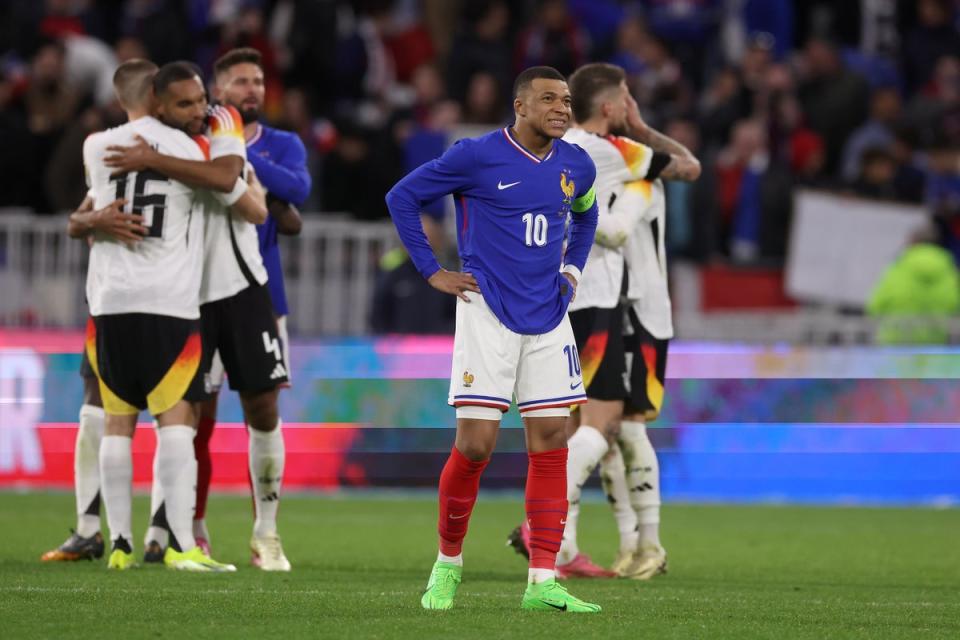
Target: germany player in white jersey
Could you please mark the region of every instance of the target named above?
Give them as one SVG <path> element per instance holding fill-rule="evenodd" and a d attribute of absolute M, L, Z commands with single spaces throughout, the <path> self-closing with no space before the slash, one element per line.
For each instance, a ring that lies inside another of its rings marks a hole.
<path fill-rule="evenodd" d="M 112 543 L 108 568 L 125 569 L 135 565 L 131 541 L 132 460 L 131 445 L 139 412 L 147 408 L 159 425 L 155 468 L 167 502 L 167 514 L 172 536 L 163 561 L 171 568 L 199 571 L 235 571 L 235 567 L 212 560 L 195 545 L 191 526 L 196 468 L 193 449 L 196 415 L 192 403 L 202 396 L 200 365 L 202 357 L 199 316 L 199 291 L 203 254 L 203 220 L 196 210 L 197 195 L 190 186 L 154 170 L 115 171 L 105 161 L 111 147 L 128 144 L 138 138 L 166 153 L 188 159 L 203 160 L 201 148 L 183 131 L 170 127 L 147 114 L 116 128 L 89 136 L 82 152 L 95 209 L 123 199 L 132 213 L 142 216 L 143 240 L 135 243 L 120 241 L 101 233 L 94 233 L 87 282 L 87 297 L 91 315 L 86 340 L 87 355 L 98 378 L 107 421 L 100 447 L 100 477 Z M 157 114 L 165 121 L 187 131 L 201 122 L 207 105 L 203 86 L 181 66 L 167 65 L 151 77 Z M 151 72 L 122 65 L 117 74 L 137 74 L 139 107 L 145 107 L 150 96 Z"/>
<path fill-rule="evenodd" d="M 263 264 L 255 225 L 266 221 L 266 209 L 256 215 L 237 215 L 217 200 L 209 197 L 203 200 L 205 240 L 203 274 L 200 290 L 201 315 L 204 343 L 203 371 L 205 384 L 205 396 L 201 414 L 216 415 L 217 359 L 221 360 L 231 388 L 239 393 L 249 434 L 249 466 L 254 492 L 256 516 L 250 543 L 253 564 L 267 571 L 289 571 L 291 567 L 283 550 L 276 523 L 285 456 L 278 406 L 278 391 L 289 380 L 273 309 L 266 286 L 267 274 Z M 221 183 L 198 163 L 161 153 L 141 143 L 130 148 L 114 148 L 113 167 L 127 169 L 136 168 L 159 169 L 197 187 L 214 187 Z M 242 118 L 234 107 L 214 107 L 207 120 L 212 162 L 229 159 L 243 166 L 245 155 Z"/>
<path fill-rule="evenodd" d="M 558 576 L 610 577 L 616 574 L 594 564 L 577 546 L 576 536 L 581 488 L 595 468 L 621 437 L 629 437 L 632 451 L 635 437 L 647 437 L 631 424 L 621 429 L 625 400 L 628 406 L 649 404 L 643 397 L 647 386 L 631 384 L 627 361 L 637 365 L 644 360 L 639 352 L 628 351 L 623 337 L 626 306 L 621 301 L 635 300 L 642 294 L 645 282 L 626 267 L 624 250 L 647 207 L 638 205 L 635 196 L 650 195 L 658 179 L 694 180 L 699 174 L 699 162 L 680 144 L 646 127 L 627 88 L 622 68 L 597 62 L 580 68 L 570 78 L 574 115 L 578 123 L 563 138 L 584 148 L 597 166 L 597 195 L 600 213 L 595 242 L 590 253 L 578 296 L 570 306 L 570 317 L 576 338 L 589 403 L 571 416 L 568 469 L 568 498 L 570 506 L 557 566 Z M 519 552 L 525 551 L 526 527 L 520 526 L 509 538 Z M 623 557 L 630 558 L 636 546 L 629 534 L 621 546 L 631 545 Z M 619 559 L 616 567 L 621 569 L 625 561 Z M 631 339 L 630 346 L 639 346 Z"/>

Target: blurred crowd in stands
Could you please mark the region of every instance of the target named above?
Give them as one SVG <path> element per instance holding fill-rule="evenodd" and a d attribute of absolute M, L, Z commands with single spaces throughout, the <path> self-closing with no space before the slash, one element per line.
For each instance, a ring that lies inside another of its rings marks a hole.
<path fill-rule="evenodd" d="M 306 144 L 316 187 L 304 211 L 344 211 L 363 221 L 387 217 L 382 195 L 405 172 L 437 155 L 454 139 L 512 121 L 510 86 L 515 73 L 529 65 L 548 64 L 567 74 L 587 61 L 611 61 L 624 67 L 645 119 L 693 149 L 703 159 L 704 175 L 698 183 L 668 185 L 668 244 L 671 252 L 697 261 L 725 257 L 737 263 L 776 264 L 785 255 L 794 189 L 801 187 L 827 189 L 883 200 L 922 204 L 936 215 L 944 244 L 956 252 L 960 239 L 960 3 L 953 0 L 110 0 L 8 0 L 0 10 L 0 150 L 0 206 L 27 206 L 41 213 L 72 209 L 86 191 L 79 157 L 86 134 L 123 121 L 111 94 L 110 78 L 117 61 L 145 56 L 159 63 L 191 58 L 208 71 L 217 55 L 234 46 L 252 46 L 263 52 L 268 84 L 266 120 L 299 133 Z M 446 209 L 440 202 L 426 212 L 440 218 Z"/>

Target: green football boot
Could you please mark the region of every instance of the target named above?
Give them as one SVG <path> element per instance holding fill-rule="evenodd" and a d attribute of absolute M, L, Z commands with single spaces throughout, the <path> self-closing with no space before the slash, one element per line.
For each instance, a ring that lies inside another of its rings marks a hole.
<path fill-rule="evenodd" d="M 454 564 L 437 561 L 433 567 L 425 592 L 422 597 L 421 604 L 424 609 L 437 610 L 447 610 L 452 608 L 457 589 L 462 579 L 462 567 Z"/>
<path fill-rule="evenodd" d="M 601 609 L 600 605 L 585 602 L 570 594 L 565 587 L 552 578 L 540 583 L 528 584 L 521 603 L 521 608 L 527 610 L 553 611 L 583 613 L 600 613 Z"/>

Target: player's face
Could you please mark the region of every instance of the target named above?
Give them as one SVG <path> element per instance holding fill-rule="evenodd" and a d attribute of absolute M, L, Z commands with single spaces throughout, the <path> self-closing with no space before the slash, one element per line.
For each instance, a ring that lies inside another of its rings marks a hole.
<path fill-rule="evenodd" d="M 200 79 L 194 75 L 194 78 L 171 83 L 163 93 L 157 97 L 158 101 L 157 112 L 160 119 L 167 125 L 181 130 L 190 135 L 198 135 L 203 132 L 207 107 L 206 93 Z"/>
<path fill-rule="evenodd" d="M 533 130 L 543 136 L 553 138 L 560 138 L 566 133 L 572 119 L 571 100 L 570 92 L 566 82 L 561 80 L 539 78 L 532 81 L 531 86 L 519 96 L 515 104 L 515 108 L 518 116 L 525 119 Z"/>
<path fill-rule="evenodd" d="M 218 78 L 218 85 L 219 99 L 226 104 L 235 107 L 240 113 L 245 124 L 257 121 L 263 106 L 265 92 L 264 75 L 260 67 L 251 63 L 240 63 L 231 67 Z"/>

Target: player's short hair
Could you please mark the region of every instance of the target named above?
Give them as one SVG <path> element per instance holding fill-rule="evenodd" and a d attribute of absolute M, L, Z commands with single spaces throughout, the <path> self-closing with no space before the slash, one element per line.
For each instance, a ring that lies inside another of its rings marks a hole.
<path fill-rule="evenodd" d="M 233 49 L 229 51 L 215 61 L 214 66 L 215 75 L 218 76 L 226 72 L 235 65 L 246 63 L 257 65 L 262 71 L 263 67 L 261 53 L 255 49 L 247 47 Z"/>
<path fill-rule="evenodd" d="M 202 84 L 202 73 L 198 66 L 192 62 L 186 61 L 178 61 L 164 64 L 154 76 L 153 83 L 154 92 L 158 96 L 166 92 L 170 85 L 176 82 L 191 79 L 195 77 L 200 79 Z"/>
<path fill-rule="evenodd" d="M 149 98 L 152 87 L 153 79 L 159 68 L 152 62 L 144 59 L 131 59 L 120 64 L 115 71 L 112 79 L 115 93 L 123 109 L 129 109 L 143 106 Z"/>
<path fill-rule="evenodd" d="M 530 87 L 535 79 L 548 79 L 566 81 L 563 75 L 553 67 L 545 66 L 534 66 L 524 70 L 516 77 L 513 88 L 513 95 L 515 99 L 520 92 Z"/>
<path fill-rule="evenodd" d="M 626 78 L 624 70 L 619 66 L 607 63 L 592 63 L 580 67 L 570 76 L 569 80 L 572 102 L 571 106 L 575 120 L 579 122 L 584 122 L 592 116 L 597 105 L 597 97 L 608 90 L 617 88 Z"/>

